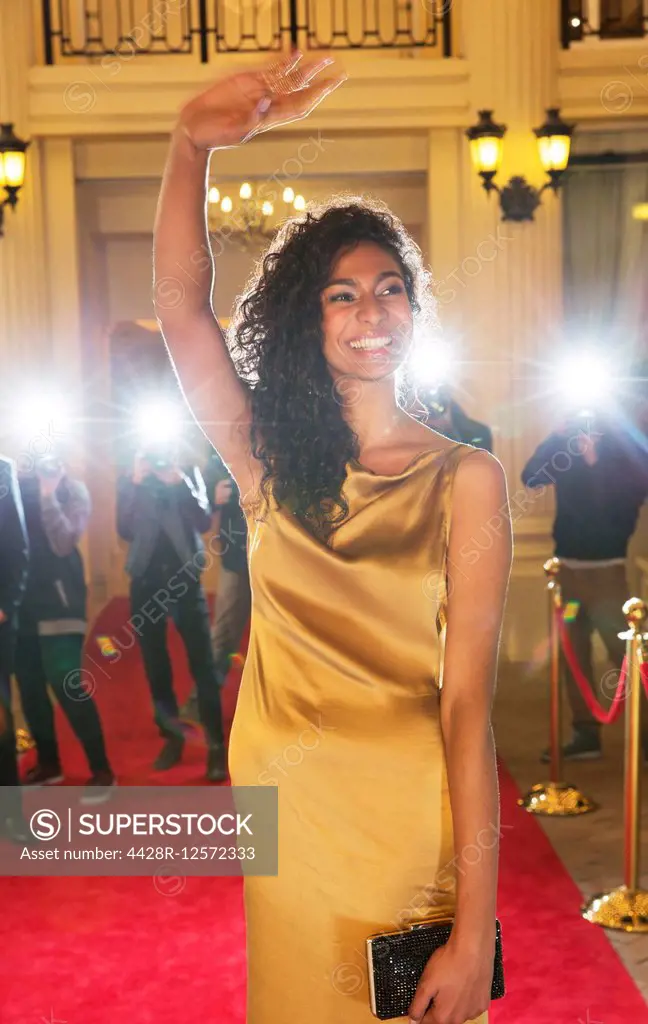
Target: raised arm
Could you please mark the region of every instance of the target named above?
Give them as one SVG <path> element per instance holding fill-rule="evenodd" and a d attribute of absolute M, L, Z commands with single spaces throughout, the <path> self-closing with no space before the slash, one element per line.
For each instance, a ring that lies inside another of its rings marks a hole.
<path fill-rule="evenodd" d="M 68 479 L 66 495 L 64 502 L 59 502 L 55 491 L 41 482 L 40 502 L 42 524 L 49 544 L 54 554 L 60 557 L 66 557 L 73 552 L 87 528 L 91 512 L 91 501 L 88 489 L 81 481 Z"/>
<path fill-rule="evenodd" d="M 554 432 L 539 445 L 522 470 L 521 479 L 524 486 L 534 489 L 548 486 L 554 483 L 556 470 L 553 466 L 552 461 L 561 451 L 565 452 L 565 456 L 569 458 L 569 452 L 567 448 L 568 438 L 566 433 Z"/>
<path fill-rule="evenodd" d="M 244 496 L 257 487 L 261 472 L 251 454 L 250 435 L 251 416 L 249 390 L 238 376 L 212 305 L 214 262 L 207 228 L 206 205 L 209 153 L 243 143 L 260 132 L 305 117 L 343 78 L 312 81 L 331 59 L 302 64 L 301 54 L 223 79 L 189 102 L 183 109 L 173 134 L 159 200 L 154 233 L 154 307 L 178 380 L 197 421 L 222 458 Z"/>
<path fill-rule="evenodd" d="M 250 463 L 250 403 L 247 388 L 237 374 L 211 303 L 214 272 L 205 212 L 208 153 L 197 149 L 180 126 L 174 131 L 158 206 L 154 238 L 155 311 L 178 379 L 191 408 L 203 431 L 247 491 L 256 483 Z"/>

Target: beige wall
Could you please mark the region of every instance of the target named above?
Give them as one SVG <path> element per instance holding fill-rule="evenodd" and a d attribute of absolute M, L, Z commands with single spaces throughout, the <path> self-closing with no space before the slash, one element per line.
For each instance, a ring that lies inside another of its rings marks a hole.
<path fill-rule="evenodd" d="M 122 320 L 150 318 L 153 314 L 151 300 L 151 279 L 152 227 L 159 182 L 124 182 L 119 185 L 99 180 L 80 184 L 90 245 L 105 252 L 105 285 L 107 296 L 108 325 Z M 416 238 L 423 241 L 426 230 L 426 185 L 422 174 L 413 174 L 407 178 L 385 175 L 384 179 L 365 177 L 302 178 L 297 186 L 310 199 L 317 200 L 339 192 L 369 195 L 381 199 L 411 228 Z M 228 245 L 216 264 L 215 306 L 220 316 L 228 317 L 236 297 L 243 288 L 254 264 L 255 255 L 242 252 L 233 245 Z M 82 221 L 80 229 L 83 236 L 87 228 Z"/>

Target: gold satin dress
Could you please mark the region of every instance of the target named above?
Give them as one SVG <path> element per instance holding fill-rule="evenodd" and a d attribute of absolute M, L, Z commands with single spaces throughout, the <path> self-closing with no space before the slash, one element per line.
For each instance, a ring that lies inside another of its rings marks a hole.
<path fill-rule="evenodd" d="M 288 510 L 265 509 L 251 499 L 242 504 L 248 527 L 248 554 L 253 598 L 250 639 L 230 740 L 229 765 L 233 785 L 277 785 L 279 813 L 279 875 L 245 878 L 248 969 L 247 1024 L 369 1024 L 376 1020 L 370 1009 L 365 940 L 373 934 L 453 911 L 455 889 L 453 832 L 439 715 L 439 687 L 446 592 L 446 554 L 453 478 L 459 461 L 476 449 L 459 443 L 449 449 L 422 452 L 398 475 L 380 475 L 352 461 L 343 487 L 351 510 L 328 546 L 312 537 Z"/>

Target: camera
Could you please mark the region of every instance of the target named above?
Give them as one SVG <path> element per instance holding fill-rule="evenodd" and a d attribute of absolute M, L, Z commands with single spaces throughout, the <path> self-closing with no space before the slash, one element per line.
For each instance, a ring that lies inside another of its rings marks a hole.
<path fill-rule="evenodd" d="M 576 432 L 594 433 L 597 422 L 597 417 L 595 411 L 587 408 L 583 408 L 569 415 L 567 421 L 568 428 Z"/>
<path fill-rule="evenodd" d="M 177 461 L 177 452 L 172 444 L 159 442 L 154 444 L 149 443 L 141 452 L 141 458 L 147 462 L 153 471 L 162 471 L 173 468 Z"/>
<path fill-rule="evenodd" d="M 144 451 L 142 458 L 155 470 L 164 470 L 170 468 L 173 464 L 173 462 L 169 455 L 159 452 Z"/>

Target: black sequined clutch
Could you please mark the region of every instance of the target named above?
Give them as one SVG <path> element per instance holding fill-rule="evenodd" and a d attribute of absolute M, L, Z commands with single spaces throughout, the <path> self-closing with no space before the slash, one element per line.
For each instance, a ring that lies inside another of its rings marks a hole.
<path fill-rule="evenodd" d="M 367 951 L 371 1009 L 376 1018 L 386 1020 L 406 1016 L 427 961 L 436 950 L 446 944 L 451 934 L 452 920 L 414 924 L 407 930 L 375 935 L 367 939 Z M 497 920 L 493 980 L 491 999 L 501 998 L 505 993 L 501 933 L 501 925 Z"/>

